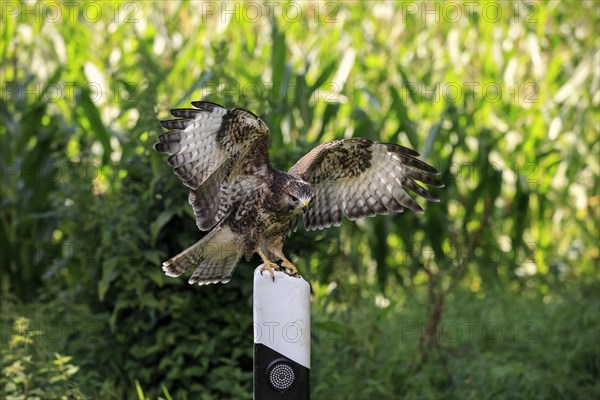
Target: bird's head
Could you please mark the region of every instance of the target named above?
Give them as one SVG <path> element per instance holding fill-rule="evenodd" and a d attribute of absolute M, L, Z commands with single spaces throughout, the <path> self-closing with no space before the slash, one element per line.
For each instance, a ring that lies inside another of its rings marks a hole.
<path fill-rule="evenodd" d="M 310 204 L 314 196 L 314 191 L 311 185 L 304 181 L 299 179 L 289 181 L 284 194 L 285 198 L 283 199 L 287 204 L 295 213 L 300 214 L 307 211 Z"/>

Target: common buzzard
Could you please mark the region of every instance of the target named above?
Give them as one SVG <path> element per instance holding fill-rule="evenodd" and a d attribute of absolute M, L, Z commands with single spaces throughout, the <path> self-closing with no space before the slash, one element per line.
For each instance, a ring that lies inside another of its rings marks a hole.
<path fill-rule="evenodd" d="M 195 244 L 163 263 L 162 268 L 168 276 L 178 277 L 193 266 L 194 271 L 189 280 L 189 284 L 227 283 L 242 256 L 248 260 L 257 252 L 265 264 L 261 271 L 268 271 L 274 279 L 273 269 L 281 268 L 273 261 L 282 260 L 281 266 L 292 274 L 297 274 L 297 269 L 285 256 L 282 249 L 285 238 L 290 229 L 295 231 L 301 215 L 305 229 L 312 230 L 341 225 L 342 215 L 352 220 L 395 211 L 400 213 L 406 208 L 422 214 L 423 210 L 406 192 L 406 188 L 429 201 L 440 201 L 415 181 L 435 187 L 444 187 L 443 183 L 431 176 L 439 174 L 437 170 L 418 159 L 419 153 L 400 145 L 380 143 L 362 138 L 337 140 L 319 145 L 303 157 L 286 173 L 273 168 L 269 160 L 269 129 L 263 121 L 250 111 L 238 108 L 230 110 L 211 102 L 197 101 L 191 103 L 196 108 L 174 109 L 170 112 L 176 119 L 161 121 L 162 126 L 170 131 L 160 135 L 154 150 L 169 155 L 168 162 L 176 174 L 189 189 L 189 202 L 193 208 L 198 229 L 210 232 Z"/>

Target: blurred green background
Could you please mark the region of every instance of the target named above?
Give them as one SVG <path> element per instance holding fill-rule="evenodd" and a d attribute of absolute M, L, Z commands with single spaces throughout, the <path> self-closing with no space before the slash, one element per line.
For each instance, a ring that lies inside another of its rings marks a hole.
<path fill-rule="evenodd" d="M 296 232 L 285 247 L 312 288 L 312 398 L 317 399 L 558 399 L 588 399 L 600 397 L 599 275 L 598 270 L 600 87 L 599 6 L 597 2 L 264 2 L 4 2 L 1 6 L 1 247 L 1 391 L 6 399 L 191 399 L 252 398 L 252 272 L 260 259 L 241 264 L 230 284 L 199 287 L 163 275 L 159 263 L 199 239 L 185 189 L 152 146 L 161 130 L 158 119 L 198 98 L 259 113 L 271 129 L 271 160 L 277 168 L 286 169 L 316 144 L 337 138 L 359 136 L 413 147 L 442 172 L 441 203 L 424 205 L 426 214 L 405 213 L 352 222 L 321 232 Z"/>

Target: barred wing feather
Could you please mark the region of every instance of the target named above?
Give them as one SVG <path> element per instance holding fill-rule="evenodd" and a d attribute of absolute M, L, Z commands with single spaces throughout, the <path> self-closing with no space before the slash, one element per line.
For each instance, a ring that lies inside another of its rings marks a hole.
<path fill-rule="evenodd" d="M 194 210 L 198 227 L 202 230 L 208 230 L 215 226 L 228 213 L 231 202 L 224 202 L 222 197 L 231 192 L 237 175 L 263 169 L 266 166 L 270 167 L 268 153 L 269 131 L 266 125 L 251 112 L 241 109 L 230 110 L 210 102 L 198 101 L 191 104 L 196 108 L 174 109 L 170 112 L 176 119 L 161 121 L 161 125 L 170 131 L 159 135 L 160 142 L 155 145 L 156 151 L 169 155 L 168 162 L 174 172 L 190 190 L 189 201 Z"/>
<path fill-rule="evenodd" d="M 303 179 L 312 185 L 315 191 L 315 196 L 309 209 L 304 215 L 304 225 L 306 230 L 323 229 L 332 225 L 339 226 L 343 215 L 352 220 L 364 217 L 385 214 L 391 211 L 401 212 L 406 208 L 422 214 L 423 208 L 406 192 L 409 190 L 429 201 L 438 202 L 437 198 L 416 181 L 434 187 L 444 187 L 443 183 L 432 176 L 440 174 L 437 170 L 417 158 L 419 154 L 413 150 L 399 145 L 374 142 L 367 139 L 352 138 L 325 143 L 317 147 L 303 157 L 288 172 Z"/>

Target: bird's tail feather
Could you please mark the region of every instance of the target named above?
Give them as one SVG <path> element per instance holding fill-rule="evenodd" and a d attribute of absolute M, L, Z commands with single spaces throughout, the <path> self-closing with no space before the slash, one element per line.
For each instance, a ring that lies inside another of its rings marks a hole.
<path fill-rule="evenodd" d="M 192 267 L 197 267 L 189 280 L 190 284 L 198 283 L 199 285 L 215 283 L 226 283 L 230 280 L 231 276 L 241 257 L 242 253 L 237 244 L 236 237 L 228 226 L 217 226 L 215 229 L 199 241 L 182 252 L 162 263 L 162 268 L 167 276 L 178 277 Z"/>

